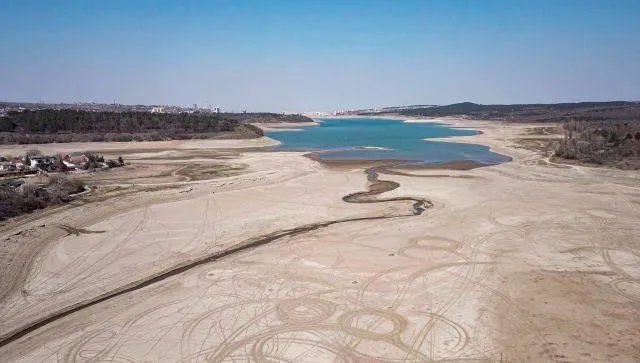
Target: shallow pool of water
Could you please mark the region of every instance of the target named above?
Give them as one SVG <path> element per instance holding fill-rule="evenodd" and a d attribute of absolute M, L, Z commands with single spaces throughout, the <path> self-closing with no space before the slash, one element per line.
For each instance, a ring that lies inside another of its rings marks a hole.
<path fill-rule="evenodd" d="M 508 157 L 493 152 L 487 147 L 479 145 L 423 140 L 427 138 L 436 138 L 471 135 L 476 134 L 476 131 L 453 128 L 441 123 L 407 123 L 401 120 L 374 118 L 335 118 L 331 119 L 318 119 L 319 126 L 301 127 L 297 130 L 267 131 L 266 135 L 281 142 L 275 149 L 287 150 L 318 151 L 320 159 L 349 160 L 401 160 L 428 163 L 439 163 L 463 160 L 469 160 L 486 164 L 493 164 L 509 161 Z"/>

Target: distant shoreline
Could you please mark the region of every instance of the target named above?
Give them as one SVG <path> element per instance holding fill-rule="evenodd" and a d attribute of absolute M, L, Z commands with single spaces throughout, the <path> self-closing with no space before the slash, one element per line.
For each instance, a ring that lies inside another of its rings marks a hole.
<path fill-rule="evenodd" d="M 269 123 L 251 123 L 252 125 L 257 127 L 264 131 L 289 131 L 297 129 L 299 127 L 317 126 L 319 123 L 315 121 L 310 122 L 291 122 Z"/>

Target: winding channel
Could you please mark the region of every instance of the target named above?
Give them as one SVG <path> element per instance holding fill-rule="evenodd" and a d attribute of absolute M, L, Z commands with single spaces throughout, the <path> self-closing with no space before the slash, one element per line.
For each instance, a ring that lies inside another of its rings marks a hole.
<path fill-rule="evenodd" d="M 190 261 L 186 261 L 171 268 L 130 283 L 87 300 L 68 306 L 53 314 L 35 321 L 17 330 L 0 335 L 0 347 L 3 347 L 21 338 L 38 329 L 74 313 L 117 297 L 144 288 L 188 271 L 199 266 L 210 263 L 225 257 L 241 252 L 265 245 L 287 236 L 295 236 L 337 224 L 369 220 L 379 220 L 413 216 L 419 215 L 427 209 L 434 205 L 428 199 L 408 197 L 376 198 L 381 194 L 398 188 L 400 184 L 394 181 L 380 180 L 374 167 L 366 170 L 368 183 L 366 191 L 351 193 L 342 198 L 345 203 L 379 203 L 397 201 L 409 201 L 413 203 L 411 211 L 404 214 L 349 218 L 328 221 L 303 225 L 293 228 L 277 231 L 241 242 L 233 247 Z"/>

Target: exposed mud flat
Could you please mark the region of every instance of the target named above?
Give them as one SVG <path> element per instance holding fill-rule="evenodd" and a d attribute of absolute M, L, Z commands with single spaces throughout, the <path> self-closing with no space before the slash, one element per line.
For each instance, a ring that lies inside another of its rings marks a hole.
<path fill-rule="evenodd" d="M 411 216 L 417 216 L 433 205 L 429 200 L 409 197 L 397 197 L 385 199 L 379 199 L 374 196 L 397 188 L 399 184 L 389 181 L 379 180 L 375 171 L 368 170 L 368 180 L 367 191 L 353 193 L 343 197 L 344 201 L 350 203 L 380 203 L 396 201 L 413 201 L 411 214 L 387 214 L 378 216 L 346 218 L 304 225 L 285 230 L 278 231 L 244 241 L 210 255 L 206 255 L 191 261 L 185 261 L 168 269 L 129 283 L 125 285 L 103 293 L 93 298 L 83 300 L 62 308 L 60 310 L 22 327 L 18 330 L 3 334 L 0 343 L 0 347 L 8 344 L 36 330 L 46 326 L 74 313 L 77 313 L 98 304 L 106 302 L 122 295 L 136 292 L 141 289 L 161 282 L 169 278 L 180 275 L 198 267 L 247 250 L 262 246 L 286 237 L 290 237 L 306 233 L 337 224 L 344 223 L 387 219 Z M 67 236 L 74 235 L 103 233 L 106 231 L 95 231 L 63 225 L 56 226 L 66 232 Z M 188 191 L 192 191 L 192 187 Z"/>
<path fill-rule="evenodd" d="M 519 148 L 518 140 L 531 136 L 539 139 L 538 125 L 505 125 L 494 122 L 448 120 L 461 127 L 477 126 L 484 133 L 453 140 L 485 144 L 499 153 L 513 157 L 513 162 L 484 168 L 449 170 L 375 168 L 365 175 L 360 167 L 329 169 L 297 153 L 239 153 L 210 161 L 244 166 L 237 174 L 191 181 L 149 180 L 159 186 L 177 184 L 180 188 L 142 192 L 69 208 L 2 229 L 0 246 L 5 256 L 0 313 L 0 356 L 7 361 L 270 361 L 434 361 L 636 361 L 640 359 L 640 239 L 640 177 L 638 173 L 576 166 L 558 167 L 539 150 Z M 159 155 L 146 155 L 164 166 L 170 164 Z M 177 162 L 188 153 L 167 155 Z"/>

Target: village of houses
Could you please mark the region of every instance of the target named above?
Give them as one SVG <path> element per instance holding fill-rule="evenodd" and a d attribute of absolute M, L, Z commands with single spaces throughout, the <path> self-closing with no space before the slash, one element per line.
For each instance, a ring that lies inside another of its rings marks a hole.
<path fill-rule="evenodd" d="M 104 161 L 104 157 L 90 153 L 81 153 L 59 154 L 55 156 L 49 156 L 41 155 L 35 150 L 30 150 L 23 157 L 0 156 L 0 177 L 20 175 L 26 175 L 47 172 L 70 172 L 75 173 L 105 170 L 114 167 L 123 166 L 124 162 L 120 156 L 117 161 L 113 160 Z"/>
<path fill-rule="evenodd" d="M 102 156 L 91 153 L 81 153 L 59 154 L 55 156 L 42 155 L 37 149 L 28 150 L 23 157 L 6 156 L 0 157 L 0 221 L 51 205 L 58 204 L 70 201 L 73 195 L 88 189 L 82 181 L 69 175 L 70 174 L 89 173 L 108 170 L 114 167 L 124 166 L 124 160 L 120 157 L 116 160 L 105 160 Z"/>

